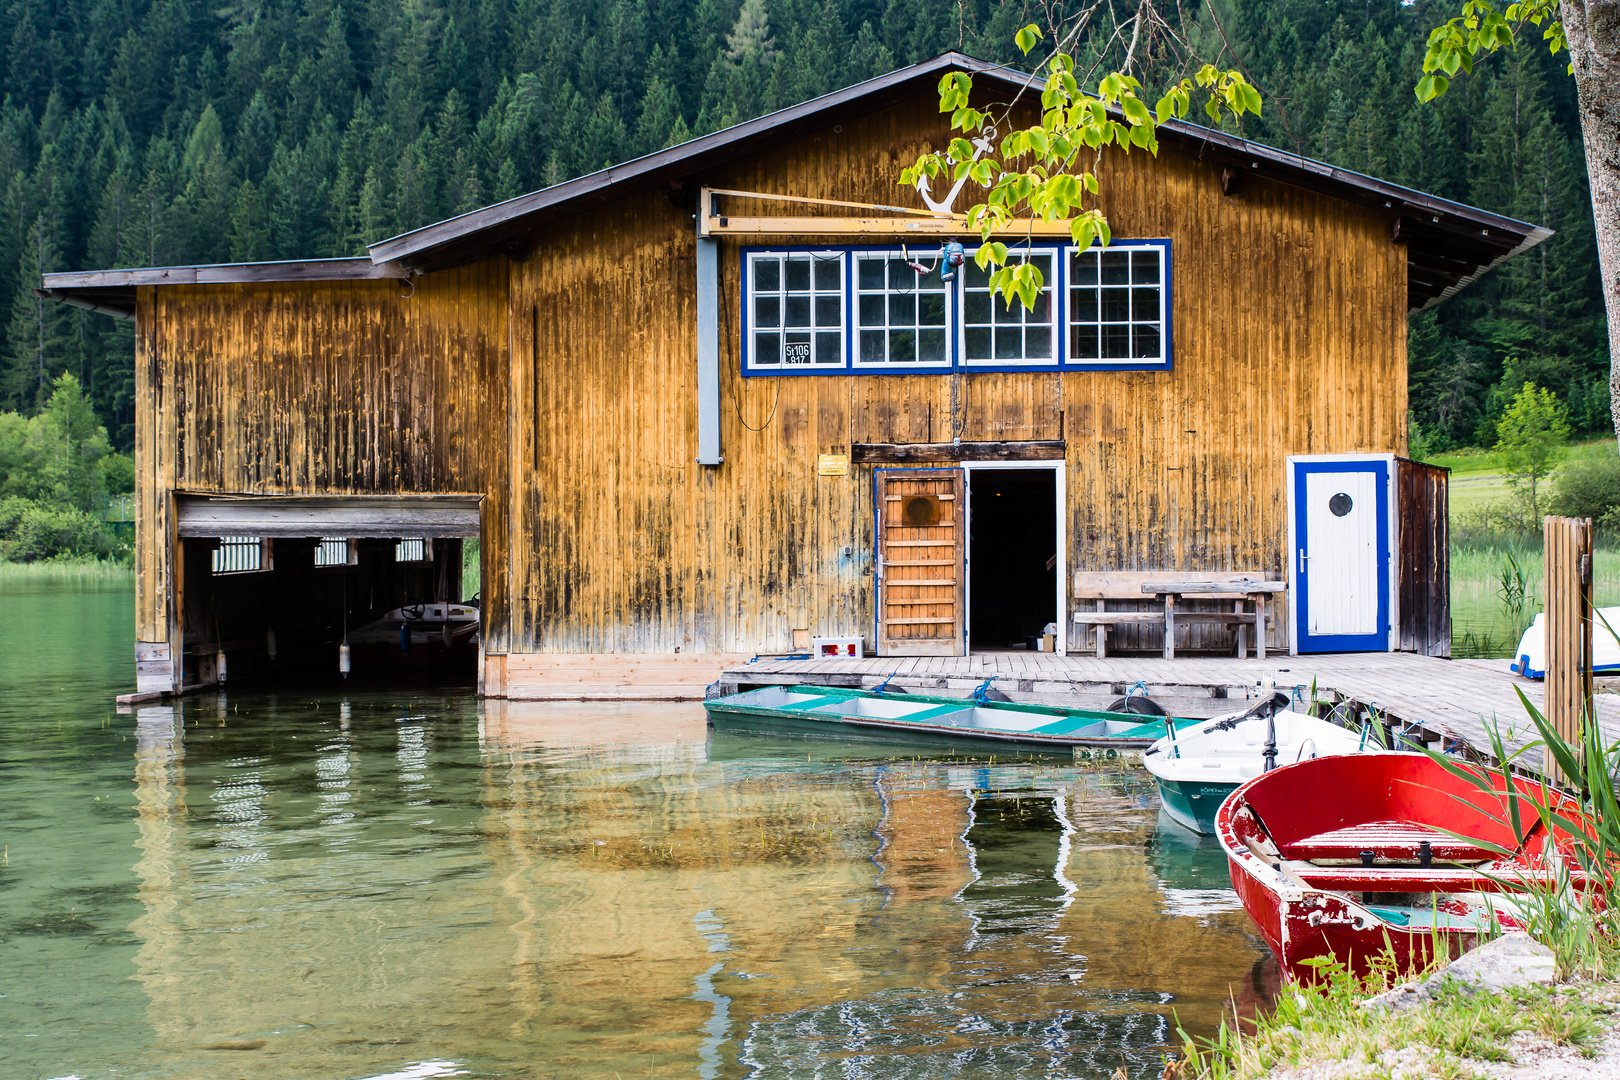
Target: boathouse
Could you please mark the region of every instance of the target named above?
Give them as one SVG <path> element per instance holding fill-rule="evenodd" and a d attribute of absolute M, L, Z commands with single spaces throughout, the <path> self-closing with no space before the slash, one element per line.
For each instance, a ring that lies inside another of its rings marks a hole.
<path fill-rule="evenodd" d="M 1115 239 L 1107 250 L 1078 250 L 1061 231 L 1004 238 L 1044 273 L 1036 309 L 1002 306 L 973 267 L 944 280 L 940 244 L 976 241 L 897 182 L 902 167 L 950 136 L 935 90 L 945 72 L 972 72 L 980 107 L 1016 96 L 1028 76 L 951 53 L 733 128 L 376 244 L 366 258 L 46 274 L 45 295 L 136 322 L 139 688 L 167 691 L 290 664 L 334 667 L 341 634 L 390 607 L 460 600 L 461 542 L 480 540 L 478 683 L 489 696 L 686 693 L 749 656 L 807 651 L 816 637 L 857 637 L 880 656 L 1010 649 L 1447 649 L 1444 472 L 1406 464 L 1406 318 L 1549 235 L 1546 230 L 1188 124 L 1166 125 L 1159 155 L 1105 153 L 1098 178 Z"/>

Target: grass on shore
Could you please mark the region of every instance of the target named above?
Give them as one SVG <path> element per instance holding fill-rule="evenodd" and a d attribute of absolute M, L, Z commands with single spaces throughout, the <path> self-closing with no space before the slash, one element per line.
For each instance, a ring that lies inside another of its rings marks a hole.
<path fill-rule="evenodd" d="M 1514 1060 L 1515 1036 L 1525 1034 L 1531 1044 L 1573 1047 L 1587 1057 L 1595 1054 L 1606 1026 L 1601 1018 L 1616 1011 L 1615 1002 L 1597 985 L 1523 988 L 1499 993 L 1472 993 L 1449 984 L 1422 1007 L 1394 1014 L 1362 1007 L 1362 1000 L 1393 985 L 1388 969 L 1365 980 L 1355 979 L 1342 966 L 1332 969 L 1325 988 L 1287 987 L 1269 1015 L 1256 1018 L 1250 1031 L 1224 1024 L 1216 1037 L 1201 1045 L 1181 1032 L 1186 1053 L 1167 1068 L 1165 1075 L 1191 1080 L 1257 1080 L 1276 1069 L 1334 1062 L 1336 1075 L 1346 1079 L 1421 1076 L 1452 1080 L 1476 1076 L 1480 1065 Z"/>
<path fill-rule="evenodd" d="M 122 579 L 133 575 L 133 563 L 129 561 L 58 558 L 43 561 L 22 563 L 0 560 L 0 580 L 9 580 Z"/>

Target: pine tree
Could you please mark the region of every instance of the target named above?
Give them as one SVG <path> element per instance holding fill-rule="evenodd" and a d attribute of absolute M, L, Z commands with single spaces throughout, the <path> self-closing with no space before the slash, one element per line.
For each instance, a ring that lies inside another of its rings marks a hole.
<path fill-rule="evenodd" d="M 14 296 L 7 333 L 8 348 L 3 379 L 0 383 L 0 396 L 7 408 L 33 413 L 45 403 L 52 380 L 80 358 L 69 309 L 35 294 L 44 273 L 61 269 L 60 252 L 55 235 L 55 228 L 42 211 L 29 228 L 18 271 L 19 287 Z"/>

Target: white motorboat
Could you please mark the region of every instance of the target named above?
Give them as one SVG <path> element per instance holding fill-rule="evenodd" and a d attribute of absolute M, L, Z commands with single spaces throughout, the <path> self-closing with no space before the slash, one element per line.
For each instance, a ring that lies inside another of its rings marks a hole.
<path fill-rule="evenodd" d="M 1610 674 L 1620 672 L 1620 642 L 1615 635 L 1620 632 L 1620 607 L 1595 609 L 1592 630 L 1593 670 L 1595 674 Z M 1541 679 L 1545 677 L 1546 657 L 1545 613 L 1538 613 L 1522 636 L 1509 666 L 1512 671 L 1526 678 Z"/>
<path fill-rule="evenodd" d="M 1164 810 L 1177 822 L 1201 834 L 1214 835 L 1216 812 L 1223 800 L 1240 785 L 1273 767 L 1324 756 L 1357 752 L 1367 747 L 1368 737 L 1321 719 L 1288 709 L 1289 696 L 1279 690 L 1246 711 L 1227 714 L 1161 738 L 1144 753 L 1144 765 L 1156 781 Z M 1268 745 L 1272 759 L 1268 766 Z"/>
<path fill-rule="evenodd" d="M 379 618 L 348 632 L 347 641 L 352 646 L 381 645 L 399 648 L 436 645 L 449 649 L 471 642 L 478 632 L 480 613 L 478 607 L 464 603 L 422 603 L 393 609 Z"/>

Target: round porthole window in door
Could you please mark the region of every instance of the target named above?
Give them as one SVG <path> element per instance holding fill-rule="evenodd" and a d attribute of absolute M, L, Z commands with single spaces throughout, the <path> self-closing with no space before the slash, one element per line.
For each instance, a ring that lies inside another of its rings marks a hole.
<path fill-rule="evenodd" d="M 1332 496 L 1329 501 L 1329 508 L 1332 514 L 1337 517 L 1343 517 L 1350 513 L 1353 508 L 1353 500 L 1348 494 L 1341 492 Z"/>
<path fill-rule="evenodd" d="M 941 503 L 937 497 L 930 495 L 916 495 L 908 498 L 904 503 L 903 516 L 905 525 L 916 527 L 925 527 L 937 525 L 941 519 Z"/>

